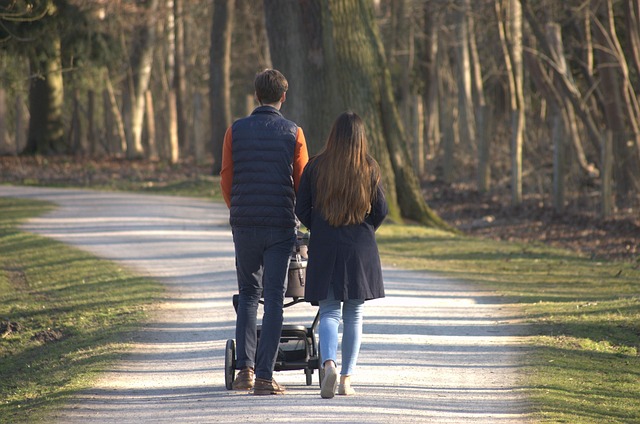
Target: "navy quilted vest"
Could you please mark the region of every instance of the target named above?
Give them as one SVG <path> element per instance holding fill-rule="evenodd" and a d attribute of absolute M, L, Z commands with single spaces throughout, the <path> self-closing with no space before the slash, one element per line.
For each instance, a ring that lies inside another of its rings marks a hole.
<path fill-rule="evenodd" d="M 230 222 L 232 226 L 249 226 L 294 228 L 297 223 L 294 212 L 295 196 L 292 173 L 296 138 L 298 128 L 296 124 L 284 118 L 278 110 L 270 106 L 259 106 L 250 116 L 237 120 L 232 127 L 233 181 L 231 195 Z"/>

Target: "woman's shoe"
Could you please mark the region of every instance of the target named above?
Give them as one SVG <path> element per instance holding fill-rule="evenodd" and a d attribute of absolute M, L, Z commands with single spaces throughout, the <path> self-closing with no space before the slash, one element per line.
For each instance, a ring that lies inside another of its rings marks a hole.
<path fill-rule="evenodd" d="M 350 380 L 350 376 L 346 376 L 344 375 L 340 377 L 340 383 L 338 386 L 338 395 L 347 395 L 345 396 L 353 395 L 356 393 L 354 389 L 351 386 Z"/>
<path fill-rule="evenodd" d="M 335 395 L 337 383 L 337 370 L 335 366 L 327 366 L 324 370 L 324 377 L 321 384 L 321 397 L 326 399 L 333 398 Z"/>

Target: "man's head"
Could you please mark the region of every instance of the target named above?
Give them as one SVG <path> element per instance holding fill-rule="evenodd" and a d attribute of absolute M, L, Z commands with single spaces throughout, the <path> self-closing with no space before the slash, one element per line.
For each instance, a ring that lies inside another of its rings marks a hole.
<path fill-rule="evenodd" d="M 274 104 L 279 102 L 283 102 L 285 98 L 285 94 L 288 89 L 288 82 L 282 73 L 274 69 L 267 69 L 258 73 L 257 73 L 254 81 L 255 93 L 260 104 Z"/>

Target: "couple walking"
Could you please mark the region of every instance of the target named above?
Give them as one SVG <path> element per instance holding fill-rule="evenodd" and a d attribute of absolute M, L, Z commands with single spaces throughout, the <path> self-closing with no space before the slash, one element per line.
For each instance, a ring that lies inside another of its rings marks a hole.
<path fill-rule="evenodd" d="M 281 115 L 280 108 L 286 97 L 288 82 L 278 70 L 268 69 L 257 74 L 254 83 L 256 97 L 260 105 L 247 117 L 237 120 L 225 133 L 220 184 L 229 211 L 235 249 L 239 296 L 236 325 L 237 365 L 239 372 L 233 384 L 234 390 L 252 390 L 255 395 L 276 395 L 285 393 L 285 388 L 272 379 L 282 327 L 285 284 L 290 257 L 296 239 L 297 217 L 311 232 L 305 291 L 305 300 L 319 306 L 319 347 L 324 369 L 321 393 L 322 398 L 332 398 L 335 394 L 350 395 L 355 393 L 350 383 L 350 376 L 354 373 L 361 342 L 363 307 L 365 300 L 384 297 L 381 267 L 374 233 L 387 215 L 388 207 L 381 187 L 379 165 L 367 152 L 367 144 L 363 121 L 353 112 L 344 112 L 338 116 L 320 153 L 309 160 L 304 134 L 301 128 Z M 340 385 L 337 368 L 338 329 L 342 320 L 343 326 Z M 261 296 L 264 300 L 261 336 L 257 344 L 257 309 Z"/>

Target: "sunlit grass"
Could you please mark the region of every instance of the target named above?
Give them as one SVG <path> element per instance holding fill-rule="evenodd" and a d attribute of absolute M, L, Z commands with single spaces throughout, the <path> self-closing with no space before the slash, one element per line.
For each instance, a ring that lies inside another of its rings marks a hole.
<path fill-rule="evenodd" d="M 88 386 L 103 369 L 126 350 L 127 336 L 147 315 L 147 311 L 163 295 L 160 286 L 146 279 L 135 276 L 112 263 L 95 258 L 88 254 L 55 241 L 20 231 L 16 226 L 26 218 L 40 214 L 52 207 L 44 203 L 0 197 L 0 322 L 4 323 L 0 347 L 0 423 L 35 422 L 42 419 L 54 408 L 59 407 L 70 394 Z"/>
<path fill-rule="evenodd" d="M 384 263 L 398 267 L 440 273 L 494 290 L 507 302 L 519 304 L 523 320 L 530 329 L 530 354 L 522 359 L 522 382 L 533 405 L 533 415 L 539 422 L 594 423 L 621 423 L 640 422 L 640 263 L 598 262 L 571 252 L 536 244 L 507 243 L 455 235 L 422 227 L 401 225 L 383 225 L 378 232 L 378 243 Z"/>
<path fill-rule="evenodd" d="M 508 243 L 462 236 L 417 226 L 384 224 L 378 232 L 378 241 L 384 264 L 400 268 L 420 270 L 441 274 L 494 290 L 507 302 L 519 305 L 523 320 L 531 331 L 530 348 L 522 363 L 522 383 L 532 404 L 533 417 L 540 422 L 557 423 L 631 423 L 640 421 L 640 263 L 594 261 L 587 257 L 571 252 L 538 244 Z M 220 199 L 218 177 L 207 177 L 201 180 L 162 184 L 148 183 L 146 187 L 139 185 L 115 184 L 108 189 L 137 191 Z M 101 344 L 101 354 L 109 356 L 109 344 Z"/>

